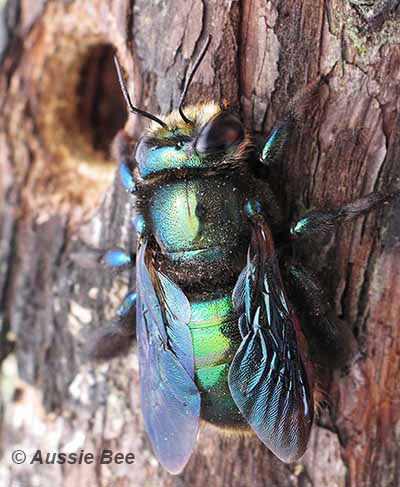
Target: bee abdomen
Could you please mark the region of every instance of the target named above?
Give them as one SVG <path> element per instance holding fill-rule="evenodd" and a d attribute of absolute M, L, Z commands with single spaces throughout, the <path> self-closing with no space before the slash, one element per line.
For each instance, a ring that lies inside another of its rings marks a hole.
<path fill-rule="evenodd" d="M 237 320 L 232 305 L 231 293 L 217 298 L 211 297 L 206 300 L 191 303 L 191 320 L 189 324 L 193 343 L 195 362 L 195 381 L 201 393 L 202 406 L 201 415 L 205 420 L 222 427 L 231 426 L 240 426 L 244 421 L 231 396 L 228 385 L 228 373 L 231 361 L 241 341 Z"/>

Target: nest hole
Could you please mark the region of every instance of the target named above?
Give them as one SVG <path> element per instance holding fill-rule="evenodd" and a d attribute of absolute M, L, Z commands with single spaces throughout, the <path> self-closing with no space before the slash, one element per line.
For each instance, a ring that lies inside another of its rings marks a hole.
<path fill-rule="evenodd" d="M 91 47 L 82 65 L 77 90 L 77 111 L 81 133 L 85 135 L 91 146 L 96 151 L 100 151 L 106 159 L 110 159 L 110 149 L 111 143 L 117 132 L 125 125 L 128 115 L 124 98 L 121 92 L 113 60 L 114 50 L 110 44 L 100 44 Z"/>
<path fill-rule="evenodd" d="M 50 211 L 58 211 L 57 208 L 77 208 L 77 215 L 87 215 L 96 210 L 104 193 L 114 180 L 116 165 L 111 156 L 112 141 L 119 130 L 124 127 L 128 117 L 125 101 L 120 88 L 113 60 L 114 50 L 112 44 L 91 37 L 78 39 L 67 36 L 60 36 L 58 49 L 48 58 L 44 58 L 42 73 L 39 84 L 38 124 L 48 153 L 48 162 L 37 186 L 36 192 L 43 195 L 51 193 L 51 205 L 48 197 L 43 197 L 43 206 L 50 207 Z"/>

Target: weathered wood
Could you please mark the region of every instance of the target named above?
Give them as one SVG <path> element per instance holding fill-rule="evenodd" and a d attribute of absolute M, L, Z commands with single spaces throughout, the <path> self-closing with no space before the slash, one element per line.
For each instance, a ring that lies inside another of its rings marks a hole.
<path fill-rule="evenodd" d="M 220 436 L 211 426 L 202 429 L 194 455 L 182 475 L 173 477 L 162 471 L 152 456 L 138 405 L 136 353 L 97 368 L 83 361 L 83 332 L 108 320 L 127 286 L 134 283 L 134 275 L 117 278 L 80 268 L 71 256 L 87 247 L 135 246 L 131 223 L 131 201 L 114 178 L 115 167 L 107 148 L 117 129 L 123 126 L 126 112 L 116 81 L 111 53 L 116 49 L 129 77 L 129 86 L 136 104 L 157 113 L 176 106 L 189 62 L 207 34 L 213 34 L 213 43 L 188 95 L 191 102 L 225 99 L 240 109 L 247 125 L 265 135 L 284 112 L 290 99 L 305 85 L 322 74 L 329 74 L 329 88 L 308 108 L 304 125 L 273 180 L 287 217 L 296 216 L 302 207 L 337 205 L 370 191 L 399 185 L 400 167 L 400 26 L 390 5 L 379 14 L 379 1 L 371 14 L 379 20 L 365 25 L 370 13 L 364 3 L 339 0 L 228 1 L 138 0 L 42 1 L 9 0 L 5 10 L 0 79 L 0 264 L 1 341 L 0 356 L 3 360 L 2 459 L 1 480 L 31 484 L 33 471 L 43 485 L 94 485 L 233 486 L 299 486 L 396 487 L 400 478 L 400 391 L 398 378 L 400 370 L 400 258 L 400 202 L 341 227 L 322 248 L 307 258 L 330 290 L 338 313 L 355 330 L 361 354 L 347 373 L 337 374 L 331 379 L 326 402 L 304 459 L 296 465 L 282 465 L 253 437 L 233 438 Z M 137 454 L 135 465 L 13 465 L 9 457 L 14 449 L 99 452 L 104 447 Z M 126 128 L 137 136 L 146 122 L 131 116 Z"/>

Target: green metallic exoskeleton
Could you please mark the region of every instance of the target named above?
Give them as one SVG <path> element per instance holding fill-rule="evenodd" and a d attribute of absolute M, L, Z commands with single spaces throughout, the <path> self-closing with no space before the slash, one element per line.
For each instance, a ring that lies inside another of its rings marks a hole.
<path fill-rule="evenodd" d="M 183 109 L 183 100 L 193 75 L 204 54 L 204 48 L 188 79 L 178 109 L 162 119 L 133 107 L 117 61 L 118 76 L 130 111 L 151 118 L 153 122 L 135 147 L 129 135 L 122 131 L 119 137 L 118 152 L 120 161 L 119 172 L 123 186 L 135 196 L 138 245 L 136 256 L 136 292 L 129 292 L 118 310 L 115 322 L 97 337 L 93 355 L 98 358 L 109 358 L 128 347 L 136 324 L 142 409 L 146 428 L 155 453 L 166 469 L 173 473 L 180 472 L 189 459 L 195 444 L 200 418 L 226 430 L 253 431 L 277 457 L 286 462 L 296 461 L 304 452 L 309 438 L 314 412 L 315 361 L 320 366 L 341 367 L 352 355 L 356 345 L 352 333 L 335 315 L 313 275 L 291 257 L 292 245 L 310 235 L 323 234 L 341 220 L 354 218 L 387 201 L 393 194 L 373 193 L 339 209 L 328 211 L 312 211 L 290 226 L 283 223 L 277 204 L 266 177 L 266 167 L 272 168 L 298 118 L 295 111 L 289 111 L 260 147 L 233 111 L 216 103 L 203 103 Z M 101 257 L 107 267 L 127 268 L 134 264 L 133 256 L 112 248 Z M 281 248 L 276 252 L 272 233 L 278 231 Z M 325 78 L 306 89 L 316 91 Z"/>
<path fill-rule="evenodd" d="M 170 472 L 180 471 L 192 451 L 200 417 L 222 429 L 246 431 L 252 428 L 277 456 L 286 461 L 296 459 L 304 452 L 313 418 L 312 367 L 308 360 L 306 347 L 298 348 L 298 341 L 305 341 L 296 317 L 284 291 L 269 226 L 278 223 L 275 199 L 265 180 L 260 179 L 250 168 L 257 155 L 254 140 L 234 113 L 213 102 L 185 108 L 185 120 L 179 111 L 166 115 L 162 125 L 155 120 L 137 146 L 134 160 L 123 161 L 133 182 L 127 181 L 126 188 L 135 186 L 136 206 L 140 215 L 136 229 L 139 235 L 139 251 L 137 257 L 137 329 L 142 405 L 146 426 L 157 456 Z M 265 405 L 257 411 L 259 401 L 265 401 Z"/>

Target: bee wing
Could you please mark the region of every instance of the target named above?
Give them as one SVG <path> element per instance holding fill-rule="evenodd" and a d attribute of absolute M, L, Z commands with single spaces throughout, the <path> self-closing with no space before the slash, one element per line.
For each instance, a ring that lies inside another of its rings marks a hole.
<path fill-rule="evenodd" d="M 180 288 L 164 275 L 158 272 L 152 266 L 150 271 L 146 264 L 146 240 L 139 247 L 137 258 L 137 332 L 141 402 L 146 429 L 156 455 L 163 466 L 171 473 L 179 473 L 187 463 L 194 446 L 198 429 L 200 409 L 200 394 L 194 382 L 194 357 L 190 331 L 188 325 L 190 318 L 190 308 L 188 300 Z"/>
<path fill-rule="evenodd" d="M 302 455 L 306 448 L 312 424 L 313 414 L 313 399 L 303 361 L 298 345 L 298 336 L 299 324 L 283 288 L 278 262 L 274 252 L 272 237 L 268 226 L 259 215 L 255 223 L 246 266 L 240 275 L 233 294 L 233 300 L 236 308 L 242 313 L 239 319 L 243 340 L 233 359 L 229 373 L 229 385 L 232 396 L 239 409 L 259 438 L 277 457 L 286 462 L 294 461 Z"/>

